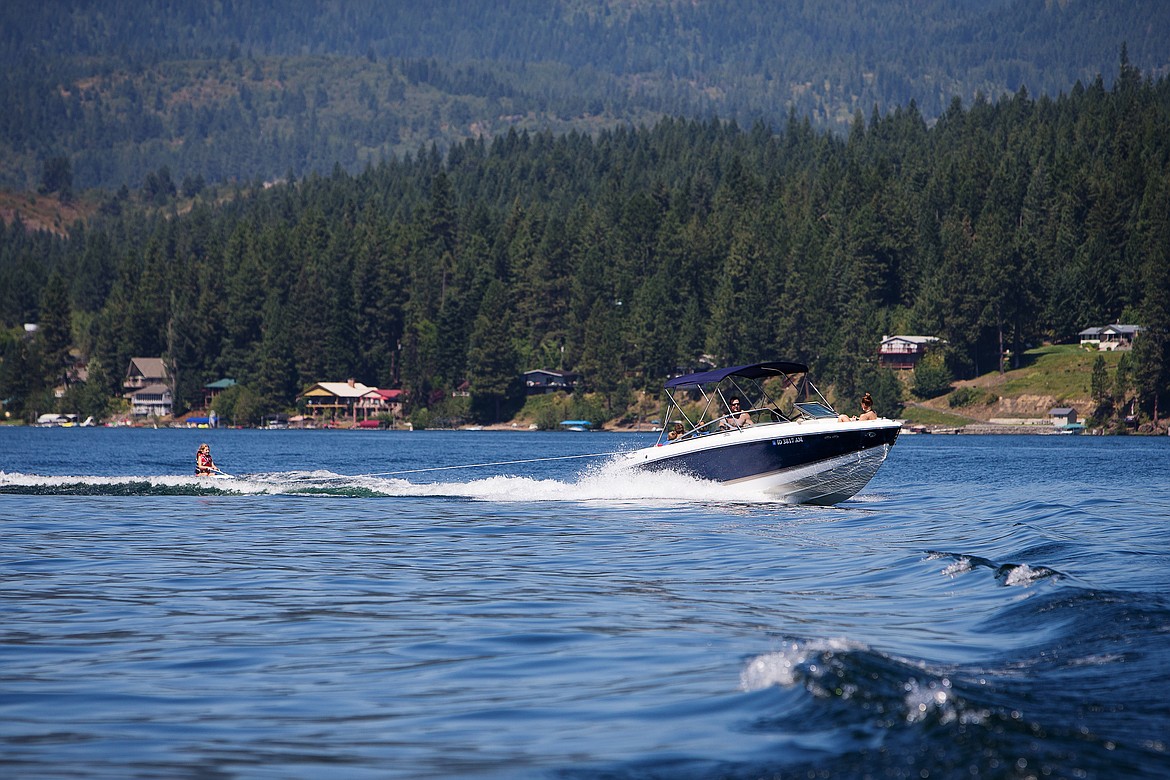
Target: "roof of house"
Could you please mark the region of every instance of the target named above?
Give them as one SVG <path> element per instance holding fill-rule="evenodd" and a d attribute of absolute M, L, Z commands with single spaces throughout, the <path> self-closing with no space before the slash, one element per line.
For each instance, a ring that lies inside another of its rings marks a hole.
<path fill-rule="evenodd" d="M 134 398 L 144 395 L 150 395 L 169 396 L 171 391 L 168 385 L 161 383 L 154 383 L 136 389 L 131 392 L 125 394 L 125 398 Z"/>
<path fill-rule="evenodd" d="M 1138 325 L 1134 325 L 1115 323 L 1104 326 L 1096 326 L 1087 328 L 1079 332 L 1078 336 L 1087 337 L 1097 336 L 1107 331 L 1131 336 L 1143 330 L 1142 326 Z"/>
<path fill-rule="evenodd" d="M 204 385 L 205 389 L 220 390 L 227 389 L 237 384 L 235 380 L 230 378 L 224 378 Z"/>
<path fill-rule="evenodd" d="M 1099 329 L 1102 334 L 1107 331 L 1127 335 L 1133 335 L 1142 330 L 1142 326 L 1121 324 L 1110 324 Z"/>
<path fill-rule="evenodd" d="M 936 342 L 942 340 L 938 337 L 934 336 L 910 335 L 894 335 L 892 336 L 884 336 L 881 343 L 884 344 L 892 341 L 899 340 L 917 344 L 926 344 Z"/>
<path fill-rule="evenodd" d="M 128 371 L 128 375 L 132 375 L 136 374 L 146 378 L 164 378 L 168 376 L 166 365 L 162 358 L 141 357 L 135 357 L 131 359 Z"/>
<path fill-rule="evenodd" d="M 1075 413 L 1075 410 L 1071 408 L 1062 407 L 1058 408 L 1054 408 L 1050 409 L 1048 414 L 1051 416 L 1067 416 L 1070 414 Z"/>
<path fill-rule="evenodd" d="M 372 388 L 367 395 L 375 395 L 386 401 L 391 401 L 396 400 L 403 395 L 403 391 L 400 389 L 388 389 Z"/>
<path fill-rule="evenodd" d="M 532 369 L 524 372 L 524 376 L 528 376 L 538 374 L 568 379 L 571 378 L 576 378 L 578 374 L 570 372 L 549 370 L 545 369 Z"/>
<path fill-rule="evenodd" d="M 358 382 L 351 384 L 347 382 L 318 382 L 302 394 L 303 397 L 321 397 L 328 396 L 357 399 L 375 389 Z"/>

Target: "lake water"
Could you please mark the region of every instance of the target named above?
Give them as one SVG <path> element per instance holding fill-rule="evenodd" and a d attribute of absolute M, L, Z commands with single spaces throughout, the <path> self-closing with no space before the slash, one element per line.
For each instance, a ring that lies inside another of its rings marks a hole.
<path fill-rule="evenodd" d="M 6 777 L 379 778 L 1170 777 L 1170 438 L 903 436 L 869 488 L 833 508 L 789 507 L 670 475 L 629 475 L 588 454 L 615 452 L 654 440 L 650 435 L 591 433 L 281 431 L 0 428 L 0 773 Z M 207 482 L 188 476 L 202 440 L 235 482 Z"/>

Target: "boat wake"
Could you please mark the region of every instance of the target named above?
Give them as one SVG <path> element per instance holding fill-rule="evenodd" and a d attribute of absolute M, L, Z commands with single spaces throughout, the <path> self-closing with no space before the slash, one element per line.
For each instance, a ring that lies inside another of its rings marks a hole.
<path fill-rule="evenodd" d="M 833 757 L 834 776 L 904 776 L 905 756 L 919 755 L 943 776 L 967 775 L 984 759 L 1005 755 L 1027 755 L 1034 776 L 1063 774 L 1042 768 L 1062 765 L 1074 751 L 1083 776 L 1165 776 L 1166 743 L 1146 736 L 1164 709 L 1164 636 L 1170 605 L 1164 595 L 1082 587 L 1065 579 L 1064 584 L 1028 599 L 1014 599 L 984 627 L 992 633 L 1018 632 L 1032 641 L 1026 649 L 1009 650 L 965 663 L 942 663 L 885 652 L 862 641 L 845 638 L 787 637 L 768 651 L 746 657 L 739 676 L 739 689 L 753 697 L 759 713 L 745 728 L 779 737 L 821 731 L 846 740 L 846 748 Z M 990 568 L 1006 586 L 1025 574 L 1019 566 L 1006 566 L 972 556 L 932 552 L 932 559 L 953 558 L 958 572 Z M 790 775 L 816 775 L 825 760 L 816 758 L 806 765 L 788 766 Z M 1142 684 L 1118 686 L 1120 669 Z M 1079 703 L 1086 700 L 1115 703 L 1094 709 Z M 986 774 L 1005 776 L 997 770 L 993 758 Z M 923 739 L 932 740 L 928 752 L 923 752 Z"/>
<path fill-rule="evenodd" d="M 1005 586 L 1026 586 L 1042 580 L 1060 578 L 1061 573 L 1046 566 L 1010 563 L 997 563 L 981 556 L 937 551 L 928 551 L 928 560 L 953 559 L 952 563 L 945 568 L 943 573 L 952 578 L 978 568 L 985 568 L 993 571 L 996 579 Z"/>
<path fill-rule="evenodd" d="M 924 663 L 883 654 L 861 643 L 842 639 L 792 640 L 776 650 L 752 658 L 741 672 L 740 685 L 744 691 L 757 691 L 773 686 L 788 688 L 802 687 L 818 699 L 858 700 L 871 705 L 880 702 L 882 711 L 889 711 L 908 724 L 933 718 L 939 723 L 961 722 L 982 723 L 990 714 L 983 704 L 963 695 L 964 688 L 955 670 L 933 669 Z"/>
<path fill-rule="evenodd" d="M 609 502 L 704 503 L 775 503 L 775 499 L 756 487 L 722 485 L 670 472 L 653 473 L 637 472 L 616 462 L 589 467 L 567 480 L 514 475 L 501 475 L 457 481 L 414 481 L 402 478 L 359 475 L 343 475 L 324 470 L 244 474 L 230 479 L 211 479 L 192 476 L 162 475 L 103 476 L 87 475 L 50 476 L 0 472 L 0 494 L 23 495 L 134 496 L 225 496 L 282 495 L 332 497 L 358 497 L 451 498 L 497 502 Z"/>

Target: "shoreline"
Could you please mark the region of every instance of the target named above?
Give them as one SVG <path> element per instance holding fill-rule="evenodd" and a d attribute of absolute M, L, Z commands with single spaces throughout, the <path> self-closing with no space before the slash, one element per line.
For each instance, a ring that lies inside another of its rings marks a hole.
<path fill-rule="evenodd" d="M 1063 435 L 1094 436 L 1133 436 L 1154 437 L 1170 435 L 1170 430 L 1161 426 L 1148 430 L 1128 430 L 1110 433 L 1101 428 L 1062 429 L 1045 420 L 1032 423 L 1019 423 L 1009 424 L 974 421 L 964 425 L 926 424 L 915 424 L 903 421 L 901 435 L 1025 435 L 1040 436 Z M 407 426 L 392 428 L 364 428 L 360 426 L 340 425 L 309 427 L 290 426 L 278 428 L 266 428 L 259 426 L 222 426 L 212 429 L 205 425 L 191 426 L 169 422 L 148 423 L 77 425 L 39 425 L 5 421 L 0 423 L 0 428 L 42 428 L 140 429 L 155 430 L 160 429 L 209 431 L 214 430 L 258 430 L 349 431 L 407 433 L 415 430 Z M 497 423 L 486 425 L 465 425 L 452 428 L 430 428 L 419 430 L 482 432 L 567 433 L 562 430 L 542 430 L 520 423 Z M 601 426 L 585 433 L 634 433 L 651 434 L 659 432 L 649 426 L 614 426 Z"/>

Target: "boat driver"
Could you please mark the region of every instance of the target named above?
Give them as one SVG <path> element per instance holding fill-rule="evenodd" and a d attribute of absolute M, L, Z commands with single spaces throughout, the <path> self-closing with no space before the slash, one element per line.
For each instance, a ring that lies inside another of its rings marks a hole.
<path fill-rule="evenodd" d="M 731 396 L 728 401 L 729 414 L 720 422 L 720 427 L 726 429 L 747 427 L 753 424 L 750 414 L 746 411 L 741 411 L 741 404 L 740 399 L 736 396 Z"/>

